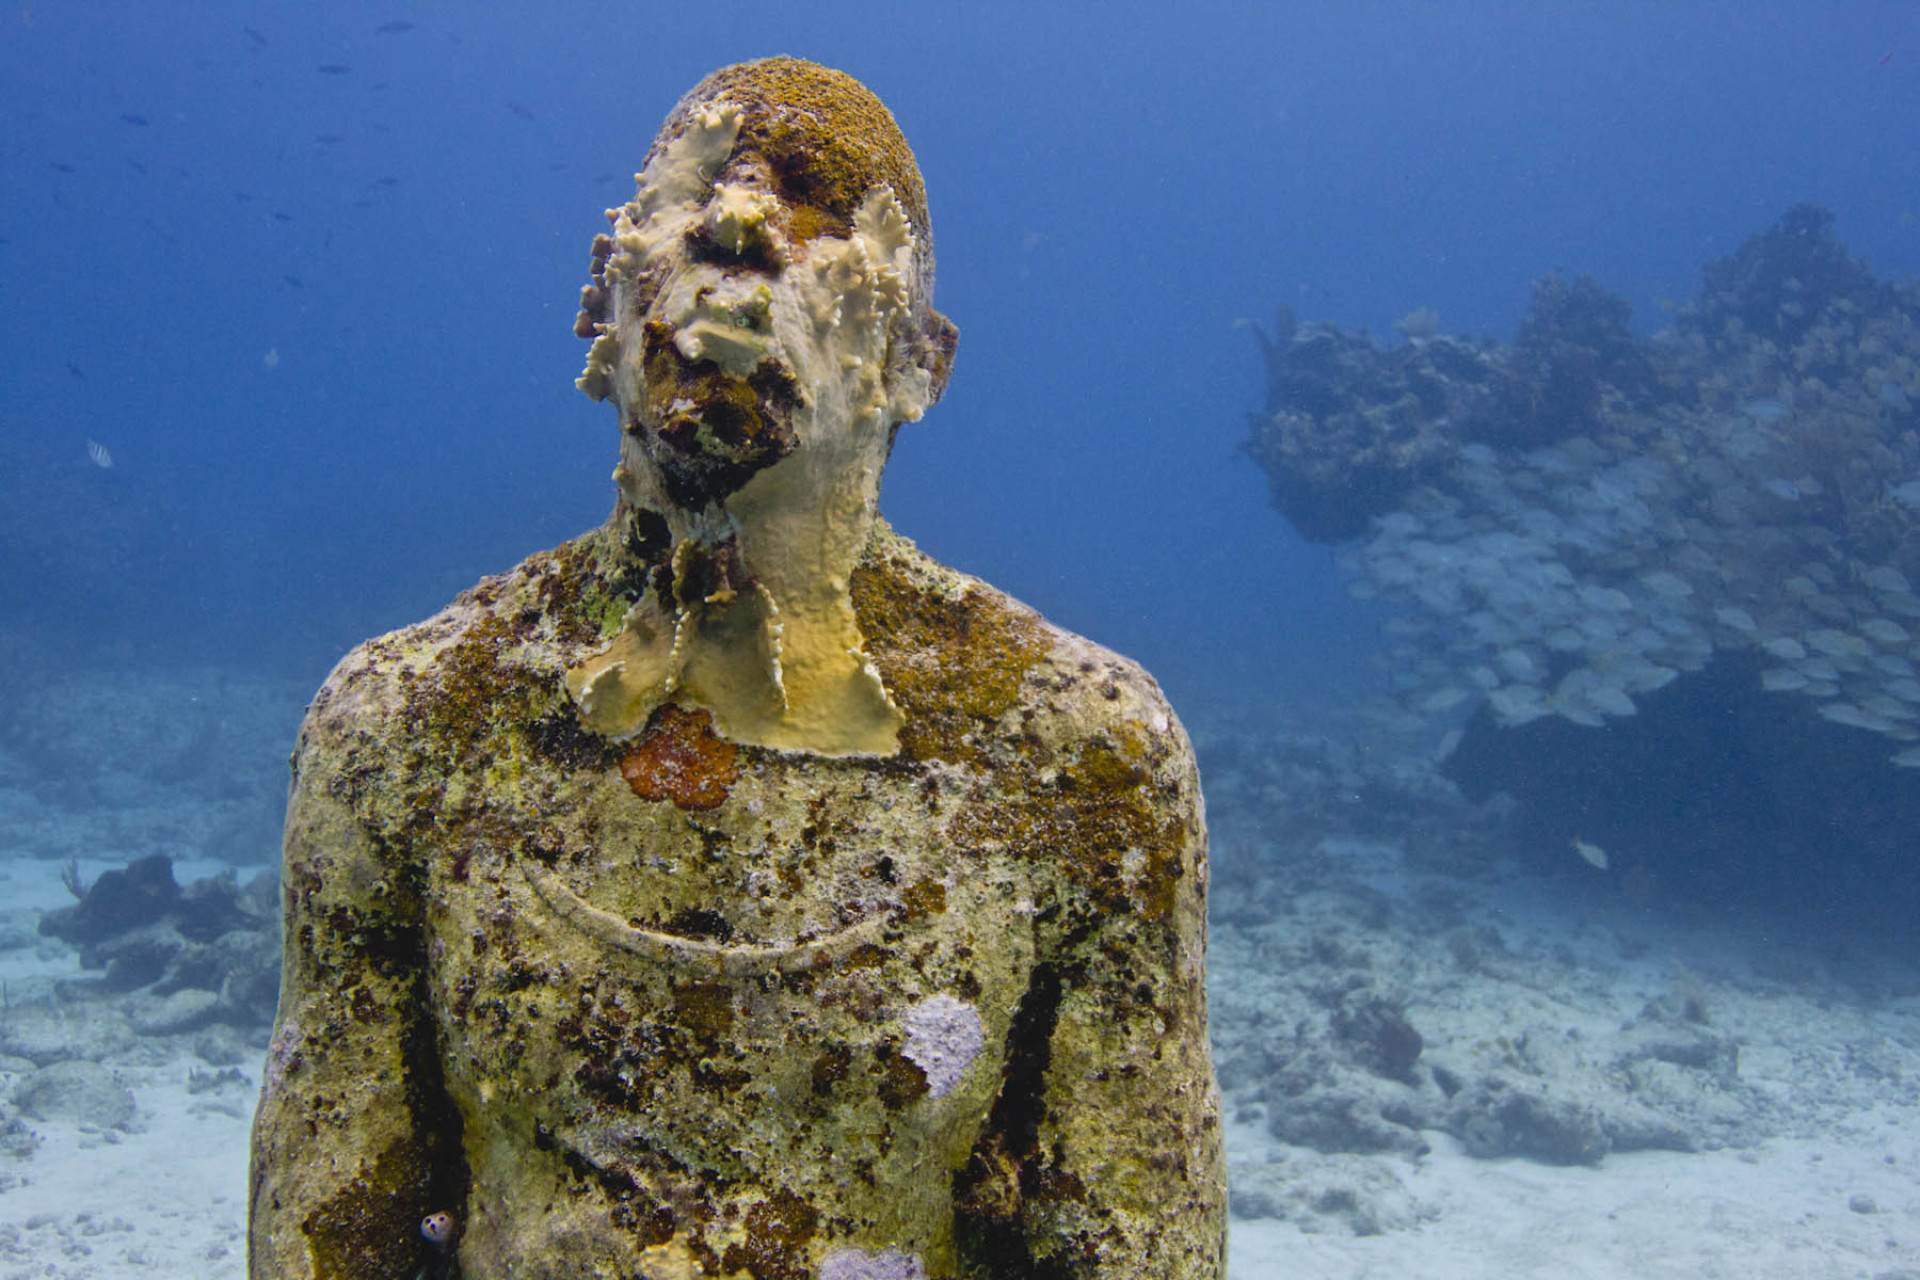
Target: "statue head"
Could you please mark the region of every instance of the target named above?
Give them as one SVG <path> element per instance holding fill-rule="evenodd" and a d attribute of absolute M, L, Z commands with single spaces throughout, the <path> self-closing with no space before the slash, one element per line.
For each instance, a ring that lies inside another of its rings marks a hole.
<path fill-rule="evenodd" d="M 893 751 L 900 717 L 864 655 L 846 584 L 876 514 L 879 481 L 899 423 L 916 420 L 942 393 L 950 368 L 957 332 L 931 305 L 934 259 L 923 184 L 913 156 L 887 108 L 852 77 L 797 59 L 774 58 L 713 73 L 675 106 L 651 148 L 633 201 L 608 213 L 614 231 L 595 239 L 593 282 L 585 289 L 575 331 L 594 340 L 580 388 L 620 409 L 619 519 L 654 521 L 670 541 L 670 573 L 629 610 L 625 626 L 603 652 L 570 673 L 569 683 L 588 725 L 616 737 L 638 732 L 653 709 L 670 698 L 708 708 L 721 732 L 746 742 L 835 754 Z"/>

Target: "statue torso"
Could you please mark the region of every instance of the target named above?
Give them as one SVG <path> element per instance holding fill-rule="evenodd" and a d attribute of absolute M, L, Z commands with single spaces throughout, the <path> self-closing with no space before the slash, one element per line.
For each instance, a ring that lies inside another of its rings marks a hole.
<path fill-rule="evenodd" d="M 999 1147 L 1040 1070 L 1071 951 L 1102 911 L 1166 918 L 1177 882 L 1204 849 L 1190 753 L 1152 683 L 1136 669 L 884 534 L 861 567 L 853 593 L 870 654 L 909 717 L 900 756 L 831 758 L 739 747 L 716 738 L 699 709 L 665 705 L 632 741 L 611 743 L 580 731 L 557 677 L 594 639 L 570 614 L 592 590 L 565 548 L 478 588 L 436 619 L 367 645 L 332 678 L 315 712 L 383 726 L 365 741 L 367 816 L 418 893 L 439 1072 L 461 1118 L 471 1184 L 462 1257 L 467 1277 L 607 1274 L 809 1276 L 838 1250 L 850 1275 L 900 1275 L 955 1275 L 956 1187 Z"/>

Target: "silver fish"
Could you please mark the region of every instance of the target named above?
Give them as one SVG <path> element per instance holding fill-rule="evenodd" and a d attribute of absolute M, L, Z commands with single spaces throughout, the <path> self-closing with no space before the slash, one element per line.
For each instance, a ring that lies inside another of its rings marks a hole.
<path fill-rule="evenodd" d="M 88 455 L 93 464 L 102 469 L 111 469 L 114 465 L 111 453 L 104 445 L 90 439 L 86 442 Z"/>

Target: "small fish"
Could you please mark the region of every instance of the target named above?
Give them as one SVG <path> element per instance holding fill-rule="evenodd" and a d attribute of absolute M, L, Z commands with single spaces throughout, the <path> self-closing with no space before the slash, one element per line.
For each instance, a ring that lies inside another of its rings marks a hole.
<path fill-rule="evenodd" d="M 1747 416 L 1757 421 L 1778 421 L 1791 415 L 1790 407 L 1778 399 L 1762 398 L 1746 401 L 1742 407 L 1742 412 Z"/>
<path fill-rule="evenodd" d="M 268 39 L 264 34 L 252 27 L 243 25 L 241 29 L 244 35 L 259 48 L 267 47 Z"/>
<path fill-rule="evenodd" d="M 1800 502 L 1803 496 L 1801 489 L 1791 480 L 1775 476 L 1764 481 L 1762 486 L 1769 494 L 1788 502 Z"/>
<path fill-rule="evenodd" d="M 142 175 L 146 175 L 148 171 L 147 167 L 138 161 L 128 158 L 127 162 L 130 167 Z"/>
<path fill-rule="evenodd" d="M 145 127 L 150 123 L 145 116 L 133 113 L 122 112 L 119 117 L 122 121 L 136 126 Z"/>
<path fill-rule="evenodd" d="M 280 211 L 270 211 L 270 217 L 277 222 L 289 223 L 294 220 L 293 215 Z"/>
<path fill-rule="evenodd" d="M 1804 674 L 1791 668 L 1769 668 L 1761 673 L 1760 685 L 1764 692 L 1790 692 L 1804 689 L 1812 682 Z"/>
<path fill-rule="evenodd" d="M 392 187 L 398 185 L 399 179 L 393 176 L 384 176 L 375 180 L 376 185 L 383 187 Z"/>
<path fill-rule="evenodd" d="M 1877 65 L 1884 66 L 1889 64 L 1894 55 L 1894 51 L 1890 50 L 1878 60 Z"/>
<path fill-rule="evenodd" d="M 87 381 L 86 373 L 73 361 L 66 361 L 65 366 L 70 374 L 76 379 L 82 381 Z"/>
<path fill-rule="evenodd" d="M 344 135 L 330 132 L 324 132 L 314 135 L 314 142 L 324 145 L 335 145 L 345 141 Z"/>
<path fill-rule="evenodd" d="M 351 73 L 352 69 L 351 64 L 337 63 L 328 63 L 318 65 L 317 71 L 323 74 L 332 75 L 345 75 Z"/>
<path fill-rule="evenodd" d="M 510 101 L 505 104 L 513 114 L 525 120 L 532 121 L 536 118 L 527 107 L 517 102 Z"/>
<path fill-rule="evenodd" d="M 457 1233 L 457 1222 L 451 1213 L 446 1211 L 438 1211 L 425 1216 L 420 1225 L 420 1235 L 437 1251 L 445 1251 Z"/>
<path fill-rule="evenodd" d="M 558 173 L 565 171 L 568 167 L 568 163 L 564 161 L 554 161 L 548 163 L 547 167 L 550 172 Z"/>
<path fill-rule="evenodd" d="M 381 25 L 376 28 L 376 32 L 382 34 L 401 34 L 415 30 L 415 24 L 408 21 L 392 21 Z"/>
<path fill-rule="evenodd" d="M 109 450 L 103 445 L 93 440 L 87 439 L 87 453 L 93 465 L 103 470 L 112 468 L 114 464 Z"/>
<path fill-rule="evenodd" d="M 292 288 L 301 289 L 305 287 L 303 280 L 296 276 L 288 274 L 283 274 L 283 281 Z"/>
<path fill-rule="evenodd" d="M 73 174 L 78 171 L 73 165 L 58 161 L 48 161 L 50 167 L 60 172 L 68 174 Z"/>
<path fill-rule="evenodd" d="M 1598 845 L 1576 838 L 1571 841 L 1573 850 L 1580 858 L 1598 870 L 1604 871 L 1608 869 L 1608 861 L 1606 853 Z"/>

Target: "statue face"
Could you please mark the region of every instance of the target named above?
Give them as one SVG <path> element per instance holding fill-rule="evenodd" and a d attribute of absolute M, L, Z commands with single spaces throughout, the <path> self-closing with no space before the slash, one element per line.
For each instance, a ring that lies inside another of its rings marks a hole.
<path fill-rule="evenodd" d="M 792 139 L 821 137 L 817 123 L 803 128 L 777 112 L 761 118 L 727 95 L 695 96 L 678 107 L 651 153 L 634 200 L 611 214 L 614 234 L 596 243 L 596 282 L 583 300 L 582 326 L 596 338 L 580 386 L 619 407 L 624 440 L 617 478 L 627 508 L 659 518 L 667 582 L 634 605 L 619 636 L 568 675 L 588 724 L 612 737 L 628 736 L 667 698 L 712 711 L 716 728 L 735 741 L 836 754 L 893 752 L 901 717 L 865 654 L 848 593 L 849 577 L 876 517 L 879 482 L 898 423 L 917 419 L 939 391 L 952 351 L 953 328 L 929 306 L 932 251 L 884 167 L 863 151 L 823 157 Z"/>
<path fill-rule="evenodd" d="M 804 445 L 807 433 L 798 418 L 810 408 L 845 398 L 840 385 L 854 372 L 826 356 L 832 328 L 810 313 L 812 253 L 793 230 L 797 211 L 768 187 L 757 156 L 737 157 L 704 201 L 685 210 L 687 226 L 650 261 L 626 305 L 638 324 L 637 396 L 622 399 L 624 427 L 639 438 L 674 504 L 692 509 L 730 496 L 755 475 Z"/>
<path fill-rule="evenodd" d="M 596 338 L 581 385 L 591 396 L 616 399 L 630 440 L 629 469 L 670 504 L 690 513 L 725 501 L 758 473 L 799 451 L 852 431 L 868 442 L 877 429 L 883 458 L 896 424 L 918 418 L 943 387 L 954 343 L 953 327 L 930 306 L 932 256 L 919 175 L 889 116 L 854 81 L 789 59 L 721 72 L 677 107 L 651 151 L 634 200 L 610 214 L 615 233 L 595 243 L 595 283 L 586 291 L 576 332 Z M 756 97 L 755 75 L 797 75 L 824 95 L 807 110 L 770 106 Z M 863 110 L 861 99 L 883 114 L 882 128 Z M 863 456 L 842 459 L 858 469 L 873 465 Z"/>

